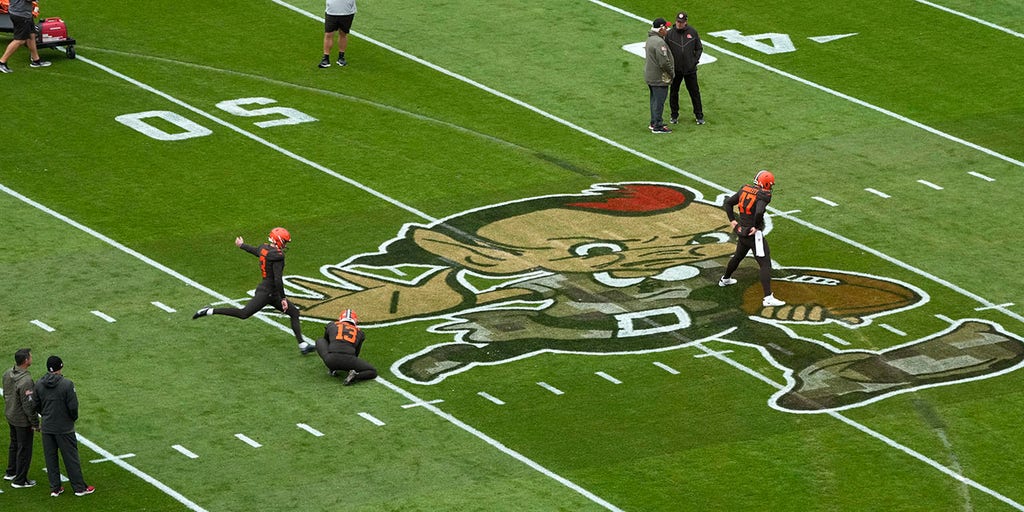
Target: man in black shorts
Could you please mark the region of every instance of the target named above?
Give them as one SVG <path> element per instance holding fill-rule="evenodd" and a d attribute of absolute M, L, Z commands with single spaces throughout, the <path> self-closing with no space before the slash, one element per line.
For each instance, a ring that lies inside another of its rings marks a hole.
<path fill-rule="evenodd" d="M 785 302 L 774 297 L 771 288 L 771 259 L 768 244 L 763 234 L 765 226 L 764 216 L 767 206 L 771 201 L 774 182 L 774 175 L 767 170 L 761 170 L 755 175 L 754 184 L 745 185 L 732 196 L 725 200 L 724 207 L 733 230 L 738 236 L 735 252 L 728 263 L 724 275 L 719 282 L 719 286 L 730 286 L 738 281 L 731 277 L 748 253 L 753 249 L 759 268 L 759 277 L 764 293 L 762 303 L 763 307 L 779 307 L 785 305 Z M 740 213 L 737 220 L 734 208 Z"/>
<path fill-rule="evenodd" d="M 367 362 L 358 357 L 366 335 L 358 326 L 358 316 L 350 309 L 345 309 L 339 316 L 339 321 L 326 324 L 324 336 L 316 341 L 316 349 L 328 370 L 328 375 L 335 376 L 340 371 L 349 371 L 343 385 L 350 385 L 356 381 L 374 379 L 377 375 L 376 369 Z"/>
<path fill-rule="evenodd" d="M 286 299 L 283 283 L 284 251 L 291 238 L 290 234 L 285 228 L 277 227 L 269 231 L 268 242 L 256 247 L 244 243 L 244 239 L 240 235 L 236 238 L 235 245 L 259 258 L 261 272 L 263 279 L 257 287 L 253 298 L 242 308 L 223 308 L 203 307 L 193 315 L 193 319 L 211 315 L 226 315 L 241 319 L 247 319 L 269 304 L 290 317 L 291 327 L 298 343 L 300 352 L 304 355 L 314 351 L 316 346 L 304 340 L 301 332 L 300 315 L 297 307 Z"/>
<path fill-rule="evenodd" d="M 345 53 L 348 41 L 348 37 L 356 11 L 356 0 L 326 0 L 325 25 L 325 32 L 323 46 L 323 55 L 319 68 L 330 68 L 330 53 L 334 45 L 334 39 L 335 33 L 339 33 L 338 42 L 339 53 L 337 62 L 338 66 L 346 66 Z"/>
<path fill-rule="evenodd" d="M 0 73 L 8 73 L 12 72 L 7 63 L 12 54 L 20 47 L 24 45 L 28 46 L 31 58 L 30 66 L 34 68 L 50 66 L 50 62 L 41 60 L 37 50 L 35 35 L 35 27 L 32 0 L 11 0 L 8 10 L 13 27 L 13 39 L 0 58 Z"/>

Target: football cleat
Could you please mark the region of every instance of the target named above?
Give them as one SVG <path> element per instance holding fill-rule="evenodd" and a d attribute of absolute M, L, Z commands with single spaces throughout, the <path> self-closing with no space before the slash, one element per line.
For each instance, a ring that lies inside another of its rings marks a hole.
<path fill-rule="evenodd" d="M 353 310 L 349 309 L 345 309 L 339 316 L 339 322 L 346 322 L 350 323 L 354 325 L 358 325 L 358 316 Z"/>
<path fill-rule="evenodd" d="M 762 307 L 775 307 L 784 306 L 786 303 L 783 301 L 775 298 L 773 294 L 770 294 L 762 299 Z"/>
<path fill-rule="evenodd" d="M 315 345 L 306 341 L 302 341 L 304 342 L 299 343 L 299 349 L 301 354 L 304 355 L 308 354 L 316 350 Z"/>
<path fill-rule="evenodd" d="M 356 370 L 350 370 L 345 380 L 343 385 L 348 386 L 352 384 L 355 380 L 356 377 L 358 373 Z"/>
<path fill-rule="evenodd" d="M 772 190 L 775 181 L 774 176 L 770 171 L 766 170 L 760 170 L 755 176 L 754 180 L 757 185 L 763 189 L 768 190 Z"/>
<path fill-rule="evenodd" d="M 732 278 L 727 278 L 724 277 L 720 278 L 719 283 L 718 283 L 720 287 L 724 287 L 732 285 L 737 283 L 737 280 Z"/>
<path fill-rule="evenodd" d="M 268 240 L 275 245 L 278 249 L 283 250 L 287 244 L 291 242 L 291 235 L 284 227 L 275 227 L 270 232 L 268 236 Z"/>
<path fill-rule="evenodd" d="M 203 307 L 196 312 L 191 319 L 197 319 L 203 316 L 207 316 L 212 314 L 214 308 L 208 307 Z"/>

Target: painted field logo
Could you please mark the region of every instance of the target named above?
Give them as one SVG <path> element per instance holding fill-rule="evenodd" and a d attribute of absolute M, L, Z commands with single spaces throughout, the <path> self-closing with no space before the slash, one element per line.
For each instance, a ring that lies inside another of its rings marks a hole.
<path fill-rule="evenodd" d="M 579 194 L 536 197 L 466 211 L 429 224 L 408 224 L 374 253 L 360 254 L 321 269 L 324 278 L 287 277 L 305 317 L 332 321 L 343 307 L 358 307 L 363 326 L 376 327 L 412 322 L 429 322 L 429 332 L 446 335 L 450 341 L 429 346 L 396 361 L 391 370 L 403 380 L 430 385 L 476 366 L 500 364 L 547 352 L 586 354 L 632 354 L 669 350 L 714 341 L 755 348 L 784 374 L 788 384 L 770 399 L 770 406 L 792 412 L 824 412 L 855 407 L 909 390 L 995 375 L 1024 365 L 1024 340 L 985 320 L 961 320 L 942 332 L 881 351 L 839 350 L 827 343 L 798 336 L 793 329 L 799 325 L 835 325 L 854 330 L 870 324 L 875 318 L 914 308 L 930 299 L 923 291 L 902 282 L 871 275 L 827 269 L 780 267 L 773 270 L 773 290 L 789 303 L 782 307 L 761 307 L 761 286 L 751 276 L 746 291 L 716 286 L 734 246 L 721 207 L 699 197 L 694 191 L 672 183 L 598 184 Z M 740 270 L 754 273 L 753 265 Z"/>

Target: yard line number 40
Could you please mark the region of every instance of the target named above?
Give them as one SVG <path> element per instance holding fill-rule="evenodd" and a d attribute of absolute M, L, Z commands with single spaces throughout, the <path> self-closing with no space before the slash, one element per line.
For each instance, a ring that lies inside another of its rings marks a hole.
<path fill-rule="evenodd" d="M 174 112 L 158 110 L 119 115 L 115 120 L 137 131 L 154 139 L 164 141 L 176 141 L 205 136 L 212 134 L 211 130 Z M 276 106 L 272 107 L 247 109 L 248 105 L 269 105 L 277 102 L 273 99 L 262 97 L 251 97 L 222 101 L 216 104 L 217 108 L 234 115 L 242 117 L 252 117 L 273 116 L 277 118 L 253 123 L 262 128 L 318 121 L 314 117 L 289 107 Z M 163 120 L 163 127 L 153 126 L 152 120 Z M 167 131 L 172 126 L 179 130 Z"/>

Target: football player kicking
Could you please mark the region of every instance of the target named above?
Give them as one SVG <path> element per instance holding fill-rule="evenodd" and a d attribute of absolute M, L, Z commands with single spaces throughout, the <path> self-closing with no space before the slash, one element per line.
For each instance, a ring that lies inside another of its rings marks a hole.
<path fill-rule="evenodd" d="M 216 314 L 230 316 L 241 319 L 247 319 L 268 304 L 289 316 L 292 330 L 298 343 L 301 354 L 305 355 L 315 350 L 315 345 L 304 340 L 301 331 L 299 309 L 286 298 L 283 284 L 284 252 L 291 239 L 290 233 L 284 227 L 275 227 L 269 233 L 268 242 L 255 247 L 244 243 L 244 239 L 240 235 L 236 238 L 235 245 L 259 258 L 262 280 L 256 289 L 253 298 L 242 308 L 215 308 L 208 306 L 202 308 L 193 315 L 193 319 Z"/>
<path fill-rule="evenodd" d="M 766 170 L 761 170 L 755 175 L 754 184 L 747 184 L 724 202 L 724 207 L 733 230 L 738 236 L 735 253 L 728 262 L 724 275 L 719 282 L 719 286 L 730 286 L 738 281 L 731 277 L 744 257 L 753 249 L 755 254 L 755 259 L 759 266 L 759 277 L 764 294 L 761 304 L 765 307 L 776 307 L 785 305 L 785 302 L 774 297 L 771 288 L 771 259 L 767 241 L 762 234 L 765 226 L 764 217 L 767 206 L 771 201 L 775 175 Z M 739 213 L 738 219 L 734 209 L 738 209 Z"/>

